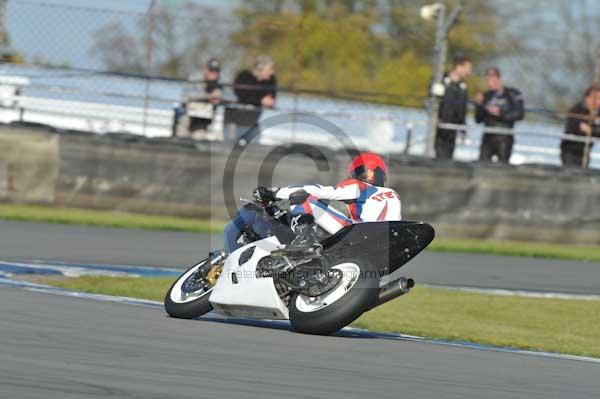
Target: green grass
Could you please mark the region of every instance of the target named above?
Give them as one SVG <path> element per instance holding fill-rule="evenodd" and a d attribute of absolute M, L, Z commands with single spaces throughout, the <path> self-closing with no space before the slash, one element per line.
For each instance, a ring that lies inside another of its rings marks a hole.
<path fill-rule="evenodd" d="M 117 277 L 95 276 L 81 276 L 83 277 L 56 279 L 51 277 L 47 278 L 36 279 L 36 282 L 66 289 L 79 291 L 89 293 L 95 293 L 107 295 L 153 300 L 162 302 L 167 291 L 175 278 L 167 277 Z"/>
<path fill-rule="evenodd" d="M 440 252 L 454 252 L 486 254 L 541 258 L 587 261 L 600 261 L 600 246 L 583 246 L 528 242 L 504 241 L 491 241 L 479 239 L 440 239 L 436 238 L 428 248 L 428 250 Z"/>
<path fill-rule="evenodd" d="M 383 305 L 364 315 L 354 323 L 355 326 L 377 331 L 399 332 L 431 338 L 462 340 L 493 345 L 546 351 L 600 357 L 600 301 L 530 298 L 460 292 L 435 288 L 417 287 L 409 294 Z"/>
<path fill-rule="evenodd" d="M 28 221 L 103 227 L 134 228 L 153 230 L 161 230 L 206 233 L 221 232 L 225 223 L 221 221 L 212 221 L 189 218 L 147 215 L 110 211 L 103 211 L 82 209 L 27 205 L 0 204 L 0 220 Z M 437 238 L 427 249 L 435 251 L 489 254 L 587 261 L 593 261 L 600 262 L 600 247 L 549 244 L 521 242 L 499 241 L 490 241 L 478 239 L 443 239 Z"/>
<path fill-rule="evenodd" d="M 354 326 L 382 332 L 396 332 L 433 338 L 460 340 L 502 346 L 600 357 L 600 301 L 524 298 L 460 292 L 434 288 L 416 287 L 410 294 L 390 302 L 367 313 L 355 322 Z M 85 276 L 60 280 L 47 280 L 48 284 L 64 288 L 113 295 L 135 297 L 162 301 L 173 278 L 157 278 L 105 277 Z"/>
<path fill-rule="evenodd" d="M 0 220 L 40 222 L 62 224 L 104 227 L 129 228 L 207 233 L 222 231 L 224 223 L 189 218 L 148 215 L 111 211 L 107 211 L 28 205 L 0 204 Z"/>

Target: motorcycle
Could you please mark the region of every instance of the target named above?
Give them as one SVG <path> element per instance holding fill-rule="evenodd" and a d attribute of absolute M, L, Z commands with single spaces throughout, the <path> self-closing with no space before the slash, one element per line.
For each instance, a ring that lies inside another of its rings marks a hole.
<path fill-rule="evenodd" d="M 326 335 L 334 333 L 352 322 L 365 312 L 409 292 L 414 285 L 414 280 L 404 277 L 383 283 L 394 272 L 421 252 L 434 238 L 434 229 L 428 223 L 407 221 L 370 222 L 352 224 L 329 236 L 321 230 L 322 251 L 292 258 L 282 250 L 295 237 L 289 225 L 291 220 L 289 206 L 303 202 L 301 194 L 288 200 L 265 203 L 255 200 L 243 206 L 225 228 L 225 249 L 213 252 L 206 258 L 183 273 L 167 292 L 164 303 L 166 311 L 171 317 L 189 319 L 196 318 L 213 310 L 221 315 L 238 318 L 289 320 L 294 330 L 302 333 Z"/>

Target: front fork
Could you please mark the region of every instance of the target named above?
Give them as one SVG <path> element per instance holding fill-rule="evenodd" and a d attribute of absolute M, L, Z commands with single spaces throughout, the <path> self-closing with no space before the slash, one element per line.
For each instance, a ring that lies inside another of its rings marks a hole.
<path fill-rule="evenodd" d="M 223 266 L 224 261 L 226 257 L 226 254 L 224 250 L 217 250 L 219 251 L 214 251 L 209 254 L 209 259 L 206 265 L 198 269 L 198 277 L 203 278 L 210 286 L 214 287 L 216 283 L 222 272 Z"/>

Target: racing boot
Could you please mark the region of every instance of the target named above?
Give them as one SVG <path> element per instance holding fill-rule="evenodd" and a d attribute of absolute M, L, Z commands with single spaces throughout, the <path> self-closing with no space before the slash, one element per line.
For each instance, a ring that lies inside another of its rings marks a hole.
<path fill-rule="evenodd" d="M 292 220 L 291 227 L 296 236 L 286 247 L 278 251 L 280 255 L 297 258 L 315 258 L 320 256 L 322 247 L 318 240 L 317 233 L 317 226 L 312 215 L 297 215 Z"/>

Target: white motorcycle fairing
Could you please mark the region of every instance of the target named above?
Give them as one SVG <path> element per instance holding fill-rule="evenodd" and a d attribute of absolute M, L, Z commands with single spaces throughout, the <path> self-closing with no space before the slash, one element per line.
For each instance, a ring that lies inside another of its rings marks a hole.
<path fill-rule="evenodd" d="M 263 319 L 289 319 L 289 310 L 280 298 L 275 288 L 273 279 L 269 277 L 256 278 L 256 267 L 259 261 L 281 246 L 277 238 L 273 236 L 251 243 L 232 252 L 227 258 L 223 267 L 223 271 L 216 284 L 210 296 L 209 301 L 216 312 L 226 316 L 233 317 Z M 246 259 L 251 252 L 251 256 L 247 259 Z"/>

